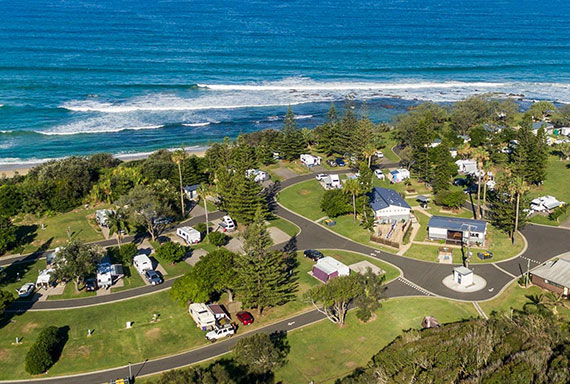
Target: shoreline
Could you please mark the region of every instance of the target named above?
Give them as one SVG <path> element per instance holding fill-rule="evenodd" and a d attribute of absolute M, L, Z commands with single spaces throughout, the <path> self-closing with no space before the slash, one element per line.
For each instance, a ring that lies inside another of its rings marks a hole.
<path fill-rule="evenodd" d="M 16 175 L 25 175 L 33 168 L 39 165 L 52 160 L 60 160 L 66 158 L 62 156 L 62 158 L 33 161 L 26 163 L 14 163 L 0 164 L 0 178 L 3 177 L 10 178 Z M 160 148 L 153 151 L 128 154 L 113 154 L 113 157 L 126 162 L 145 159 L 149 157 L 153 153 L 161 149 Z M 199 146 L 201 147 L 186 148 L 185 150 L 188 155 L 195 155 L 198 157 L 203 157 L 210 146 Z M 169 151 L 173 151 L 177 148 L 170 148 Z M 83 156 L 89 156 L 88 154 Z"/>

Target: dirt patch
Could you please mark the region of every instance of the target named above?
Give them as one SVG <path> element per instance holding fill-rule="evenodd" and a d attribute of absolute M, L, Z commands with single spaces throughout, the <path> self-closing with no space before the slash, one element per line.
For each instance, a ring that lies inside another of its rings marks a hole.
<path fill-rule="evenodd" d="M 312 192 L 309 190 L 303 190 L 305 189 L 301 190 L 300 189 L 299 194 L 304 195 L 310 195 Z"/>
<path fill-rule="evenodd" d="M 352 350 L 347 348 L 343 349 L 340 352 L 344 354 L 348 354 L 352 353 Z"/>
<path fill-rule="evenodd" d="M 357 339 L 358 341 L 358 342 L 362 343 L 362 342 L 366 341 L 366 337 L 362 336 Z"/>
<path fill-rule="evenodd" d="M 25 323 L 27 324 L 23 326 L 21 331 L 23 334 L 27 334 L 31 332 L 33 330 L 39 327 L 39 324 L 31 322 L 29 323 Z"/>
<path fill-rule="evenodd" d="M 352 369 L 356 368 L 359 365 L 356 362 L 352 361 L 347 361 L 349 362 L 345 362 L 344 364 L 347 368 Z"/>
<path fill-rule="evenodd" d="M 160 328 L 156 327 L 157 328 L 153 328 L 145 332 L 145 338 L 152 340 L 156 340 L 160 338 L 161 334 L 161 332 Z"/>
<path fill-rule="evenodd" d="M 5 360 L 9 354 L 9 352 L 8 351 L 4 349 L 0 349 L 0 360 Z"/>
<path fill-rule="evenodd" d="M 72 358 L 88 358 L 91 354 L 91 347 L 89 346 L 78 346 L 78 347 L 71 349 L 65 349 L 65 356 Z"/>

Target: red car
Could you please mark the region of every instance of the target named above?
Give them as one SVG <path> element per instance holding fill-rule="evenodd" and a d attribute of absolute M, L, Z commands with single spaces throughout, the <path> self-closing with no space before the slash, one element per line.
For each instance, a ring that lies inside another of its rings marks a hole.
<path fill-rule="evenodd" d="M 253 323 L 254 319 L 252 315 L 248 312 L 244 311 L 241 311 L 236 314 L 237 319 L 244 325 L 248 325 Z"/>

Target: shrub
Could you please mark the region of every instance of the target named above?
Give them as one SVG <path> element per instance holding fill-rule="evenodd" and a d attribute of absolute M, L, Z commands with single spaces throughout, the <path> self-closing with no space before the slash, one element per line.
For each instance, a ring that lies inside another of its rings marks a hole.
<path fill-rule="evenodd" d="M 228 238 L 228 237 L 225 233 L 219 232 L 211 232 L 208 236 L 209 242 L 213 245 L 217 247 L 223 246 L 223 245 L 227 244 Z"/>
<path fill-rule="evenodd" d="M 327 190 L 323 195 L 321 202 L 321 209 L 330 217 L 335 217 L 352 212 L 352 207 L 349 201 L 349 196 L 339 189 L 335 189 L 331 190 Z"/>
<path fill-rule="evenodd" d="M 137 246 L 133 243 L 125 243 L 127 244 L 122 244 L 120 248 L 118 247 L 113 247 L 108 249 L 108 254 L 111 259 L 113 263 L 120 263 L 126 266 L 132 264 L 133 259 L 138 252 Z"/>
<path fill-rule="evenodd" d="M 465 196 L 464 192 L 460 189 L 453 189 L 448 191 L 441 191 L 436 194 L 435 200 L 436 204 L 447 207 L 452 208 L 458 208 L 462 206 L 465 201 Z"/>
<path fill-rule="evenodd" d="M 50 326 L 43 329 L 40 333 L 36 341 L 27 352 L 25 360 L 25 370 L 32 375 L 40 374 L 46 372 L 56 361 L 58 357 L 60 349 L 60 343 L 63 341 L 58 328 L 54 326 Z"/>
<path fill-rule="evenodd" d="M 186 253 L 186 247 L 174 242 L 167 242 L 160 246 L 156 250 L 156 256 L 164 260 L 174 263 L 182 261 Z"/>
<path fill-rule="evenodd" d="M 205 236 L 207 227 L 205 223 L 197 223 L 193 228 L 199 232 L 201 233 L 201 237 L 203 238 Z"/>
<path fill-rule="evenodd" d="M 569 205 L 564 204 L 554 209 L 548 216 L 549 220 L 557 221 L 559 217 L 566 213 L 568 206 Z"/>

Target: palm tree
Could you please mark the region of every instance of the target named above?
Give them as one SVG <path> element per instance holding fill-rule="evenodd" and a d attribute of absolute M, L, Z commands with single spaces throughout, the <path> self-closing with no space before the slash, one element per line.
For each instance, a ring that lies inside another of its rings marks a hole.
<path fill-rule="evenodd" d="M 205 183 L 201 183 L 197 190 L 197 194 L 199 198 L 203 201 L 204 205 L 206 222 L 206 235 L 210 234 L 209 233 L 209 229 L 208 222 L 209 224 L 208 216 L 207 197 L 211 195 L 211 193 L 210 186 Z"/>
<path fill-rule="evenodd" d="M 122 208 L 118 208 L 114 211 L 109 211 L 107 217 L 107 221 L 109 229 L 109 235 L 111 236 L 114 234 L 116 234 L 118 246 L 120 247 L 123 234 L 129 231 L 128 215 L 124 212 Z"/>
<path fill-rule="evenodd" d="M 552 292 L 548 292 L 545 296 L 545 304 L 546 306 L 551 308 L 551 310 L 554 315 L 558 315 L 557 305 L 558 306 L 568 308 L 568 300 L 565 299 L 562 293 L 557 294 L 557 293 Z"/>
<path fill-rule="evenodd" d="M 486 202 L 487 204 L 487 183 L 489 182 L 490 178 L 490 169 L 487 167 L 483 167 L 483 169 L 482 169 L 484 173 L 483 178 L 483 213 L 486 214 L 487 207 Z"/>
<path fill-rule="evenodd" d="M 513 181 L 513 190 L 516 195 L 516 202 L 515 221 L 514 230 L 512 240 L 513 245 L 517 244 L 516 243 L 516 236 L 518 229 L 519 216 L 520 200 L 521 196 L 529 189 L 528 185 L 522 176 L 516 176 Z"/>
<path fill-rule="evenodd" d="M 526 297 L 529 301 L 523 305 L 523 310 L 527 313 L 537 312 L 542 313 L 546 313 L 547 309 L 546 299 L 544 294 L 539 294 L 537 295 L 526 295 Z"/>
<path fill-rule="evenodd" d="M 371 160 L 374 155 L 376 152 L 376 147 L 370 142 L 366 144 L 366 145 L 362 150 L 363 157 L 364 156 L 367 160 L 368 166 L 370 169 L 371 165 Z"/>
<path fill-rule="evenodd" d="M 353 219 L 355 223 L 356 221 L 356 197 L 361 191 L 361 187 L 360 183 L 358 179 L 347 179 L 344 184 L 344 189 L 346 193 L 350 193 L 352 196 L 352 201 L 354 218 Z"/>
<path fill-rule="evenodd" d="M 181 168 L 182 168 L 182 164 L 187 155 L 183 145 L 180 150 L 173 152 L 171 156 L 172 160 L 178 167 L 179 176 L 180 192 L 181 208 L 182 216 L 184 219 L 185 215 L 184 192 L 183 187 L 182 173 Z"/>
<path fill-rule="evenodd" d="M 473 156 L 477 164 L 477 175 L 478 179 L 477 196 L 477 218 L 480 219 L 481 217 L 481 207 L 480 203 L 481 191 L 481 185 L 483 169 L 485 163 L 489 158 L 487 151 L 483 147 L 478 147 L 473 150 Z"/>

